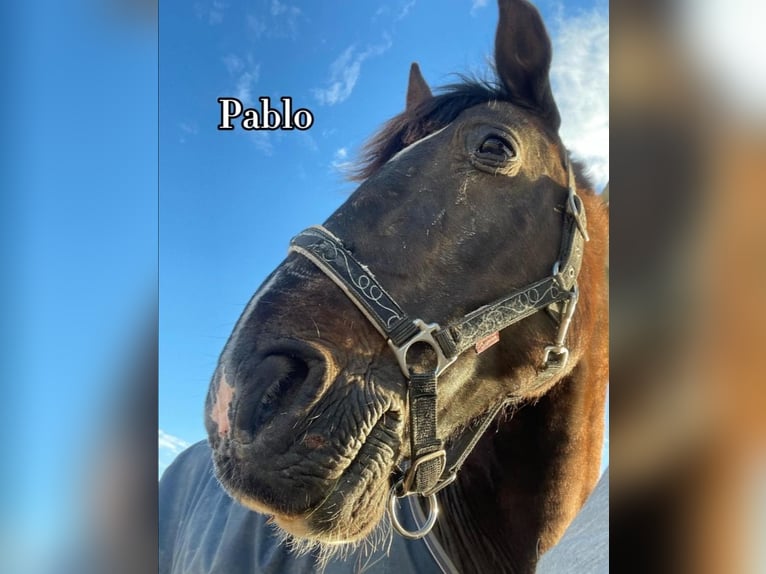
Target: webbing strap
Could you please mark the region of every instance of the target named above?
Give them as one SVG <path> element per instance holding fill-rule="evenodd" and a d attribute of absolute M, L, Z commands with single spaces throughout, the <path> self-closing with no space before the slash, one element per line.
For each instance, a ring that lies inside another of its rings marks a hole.
<path fill-rule="evenodd" d="M 411 465 L 405 474 L 403 485 L 403 492 L 427 492 L 436 486 L 443 473 L 446 462 L 446 454 L 443 448 L 443 442 L 437 437 L 436 403 L 437 399 L 437 378 L 434 370 L 426 373 L 410 373 L 408 393 L 410 409 L 410 427 Z"/>

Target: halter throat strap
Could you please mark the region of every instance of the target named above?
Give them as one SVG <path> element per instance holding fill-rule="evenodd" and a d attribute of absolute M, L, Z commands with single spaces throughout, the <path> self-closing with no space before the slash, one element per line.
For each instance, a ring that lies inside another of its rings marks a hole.
<path fill-rule="evenodd" d="M 291 239 L 290 251 L 301 254 L 313 263 L 344 292 L 389 344 L 408 383 L 411 463 L 396 485 L 396 496 L 415 494 L 431 497 L 454 480 L 460 467 L 496 415 L 507 405 L 520 397 L 507 396 L 487 414 L 473 431 L 464 435 L 451 451 L 450 462 L 442 440 L 437 433 L 437 378 L 463 353 L 478 343 L 542 309 L 548 308 L 560 320 L 556 340 L 544 350 L 544 358 L 532 387 L 541 388 L 562 373 L 568 361 L 568 350 L 565 344 L 567 332 L 577 303 L 577 280 L 582 262 L 584 244 L 588 239 L 584 206 L 576 191 L 572 167 L 568 163 L 569 189 L 563 216 L 563 230 L 559 252 L 550 275 L 475 310 L 445 327 L 416 318 L 412 319 L 383 287 L 368 267 L 359 261 L 332 232 L 321 226 L 312 226 Z M 408 362 L 408 350 L 417 343 L 425 343 L 433 349 L 436 358 L 433 365 L 425 371 L 416 370 Z M 398 523 L 393 515 L 394 527 Z"/>

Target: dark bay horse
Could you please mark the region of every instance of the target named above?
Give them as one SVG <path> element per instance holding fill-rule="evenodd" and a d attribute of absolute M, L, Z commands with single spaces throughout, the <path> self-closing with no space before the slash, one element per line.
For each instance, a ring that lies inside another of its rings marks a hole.
<path fill-rule="evenodd" d="M 598 478 L 608 369 L 608 310 L 605 259 L 608 225 L 606 210 L 569 156 L 558 134 L 560 119 L 549 82 L 551 44 L 536 8 L 521 0 L 501 0 L 495 47 L 496 79 L 491 82 L 466 80 L 434 95 L 413 64 L 404 112 L 391 120 L 370 143 L 358 174 L 363 183 L 324 224 L 297 235 L 289 254 L 254 295 L 238 321 L 222 353 L 206 401 L 206 424 L 218 479 L 231 496 L 246 507 L 269 516 L 289 538 L 330 551 L 373 538 L 384 541 L 393 527 L 407 537 L 429 535 L 461 572 L 533 572 L 539 556 L 557 541 L 587 498 Z M 398 518 L 409 510 L 424 514 L 428 526 Z"/>

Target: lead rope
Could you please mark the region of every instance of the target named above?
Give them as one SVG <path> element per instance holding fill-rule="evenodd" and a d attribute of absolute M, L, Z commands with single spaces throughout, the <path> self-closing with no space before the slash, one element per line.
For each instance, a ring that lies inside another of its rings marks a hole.
<path fill-rule="evenodd" d="M 441 544 L 431 530 L 422 540 L 433 559 L 443 574 L 461 574 Z M 421 507 L 412 498 L 408 498 L 407 500 L 410 511 L 416 522 L 420 524 L 424 524 L 426 519 Z"/>

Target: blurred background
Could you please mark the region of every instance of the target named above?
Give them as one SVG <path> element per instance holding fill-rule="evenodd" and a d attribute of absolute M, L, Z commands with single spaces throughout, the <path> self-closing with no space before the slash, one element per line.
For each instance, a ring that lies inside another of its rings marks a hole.
<path fill-rule="evenodd" d="M 0 558 L 1 572 L 146 572 L 155 570 L 157 453 L 158 33 L 156 3 L 127 0 L 82 0 L 70 2 L 33 1 L 2 5 L 4 71 L 0 225 L 3 278 L 2 317 L 3 420 Z M 610 155 L 612 371 L 610 385 L 611 563 L 619 572 L 762 572 L 766 570 L 766 391 L 763 367 L 764 283 L 766 156 L 766 77 L 763 73 L 765 5 L 745 0 L 615 2 L 610 3 Z"/>
<path fill-rule="evenodd" d="M 611 451 L 610 546 L 614 563 L 636 572 L 763 572 L 766 568 L 766 465 L 765 436 L 766 378 L 759 360 L 763 350 L 763 256 L 766 249 L 763 190 L 766 179 L 766 78 L 759 71 L 766 46 L 760 26 L 766 6 L 755 2 L 616 2 L 611 3 L 610 145 L 612 162 L 610 259 L 611 295 Z"/>
<path fill-rule="evenodd" d="M 129 0 L 34 1 L 3 3 L 0 21 L 3 65 L 2 146 L 0 225 L 2 264 L 2 433 L 0 565 L 1 572 L 148 572 L 156 569 L 156 525 L 156 499 L 157 163 L 157 5 Z"/>

